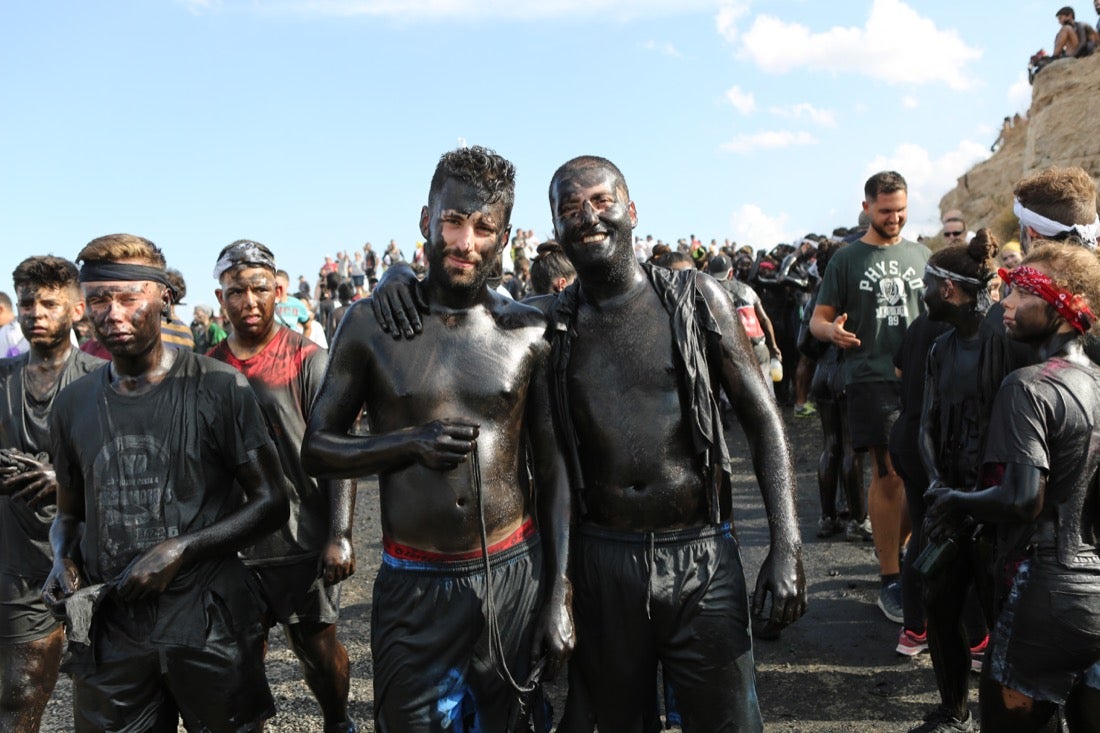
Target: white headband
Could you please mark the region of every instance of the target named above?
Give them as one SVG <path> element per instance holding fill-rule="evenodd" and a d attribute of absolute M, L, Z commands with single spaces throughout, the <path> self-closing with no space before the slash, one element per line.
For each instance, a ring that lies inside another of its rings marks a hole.
<path fill-rule="evenodd" d="M 1056 237 L 1067 233 L 1071 233 L 1078 237 L 1084 246 L 1091 250 L 1095 250 L 1097 246 L 1097 240 L 1100 235 L 1100 216 L 1097 216 L 1093 223 L 1085 225 L 1080 224 L 1068 225 L 1047 218 L 1023 206 L 1018 199 L 1015 198 L 1013 210 L 1022 226 L 1029 227 L 1044 237 Z"/>

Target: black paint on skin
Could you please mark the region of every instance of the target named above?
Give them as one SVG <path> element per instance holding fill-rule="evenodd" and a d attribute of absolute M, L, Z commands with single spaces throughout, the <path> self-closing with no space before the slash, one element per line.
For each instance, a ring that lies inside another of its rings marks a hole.
<path fill-rule="evenodd" d="M 577 270 L 580 289 L 568 371 L 568 397 L 579 448 L 589 525 L 632 533 L 704 527 L 708 522 L 705 471 L 698 463 L 676 358 L 671 318 L 632 252 L 632 232 L 638 217 L 623 177 L 608 162 L 581 158 L 560 167 L 549 187 L 555 234 Z M 706 335 L 703 346 L 715 388 L 724 387 L 749 440 L 755 469 L 770 518 L 772 548 L 761 570 L 756 589 L 756 612 L 761 613 L 770 594 L 773 602 L 770 625 L 776 630 L 800 617 L 805 609 L 805 582 L 793 500 L 794 482 L 787 440 L 774 400 L 768 392 L 749 342 L 729 299 L 713 279 L 700 274 L 695 282 L 723 335 L 720 340 Z M 752 681 L 728 677 L 729 668 L 698 676 L 676 690 L 686 726 L 712 729 L 731 724 L 751 730 L 759 721 Z M 598 680 L 584 646 L 578 651 L 586 690 L 570 692 L 577 699 L 588 697 L 602 726 L 633 720 L 645 713 L 605 704 L 604 695 L 621 696 L 620 682 Z M 708 629 L 683 602 L 684 623 L 700 635 L 717 634 L 710 647 L 751 659 L 749 648 L 728 649 L 729 640 L 740 637 L 747 644 L 747 630 L 738 631 L 732 615 L 723 629 Z M 668 678 L 676 681 L 685 657 L 667 658 L 658 652 Z M 659 584 L 689 582 L 686 568 L 659 580 Z M 731 519 L 729 492 L 719 498 L 722 518 Z M 597 623 L 604 633 L 618 634 L 606 621 Z M 578 624 L 583 630 L 582 608 L 578 605 Z M 711 588 L 729 590 L 725 580 Z M 637 629 L 636 634 L 658 633 Z"/>
<path fill-rule="evenodd" d="M 606 160 L 588 158 L 564 165 L 551 181 L 550 198 L 556 237 L 578 271 L 581 295 L 568 372 L 568 396 L 578 439 L 590 524 L 627 532 L 706 527 L 708 489 L 696 460 L 686 408 L 682 402 L 669 316 L 633 255 L 632 231 L 638 219 L 622 177 Z M 715 380 L 726 390 L 751 443 L 753 461 L 770 520 L 772 548 L 760 572 L 756 590 L 756 613 L 762 613 L 769 595 L 772 600 L 770 623 L 775 630 L 799 618 L 805 611 L 805 581 L 801 564 L 801 545 L 793 503 L 794 483 L 788 445 L 780 418 L 732 304 L 715 280 L 700 274 L 697 283 L 724 337 L 704 344 Z M 387 273 L 371 301 L 380 327 L 396 337 L 413 338 L 420 324 L 411 272 L 392 269 Z M 744 718 L 751 706 L 747 690 L 730 691 L 726 679 L 707 679 L 682 700 L 692 715 Z M 592 722 L 574 701 L 600 696 L 584 689 L 580 676 L 571 674 L 571 698 L 562 729 L 581 729 Z M 645 715 L 645 711 L 619 709 L 613 715 Z M 642 685 L 652 692 L 656 680 L 647 678 Z M 722 511 L 729 517 L 729 496 L 725 496 Z M 610 670 L 606 684 L 620 684 Z M 432 328 L 429 314 L 423 329 Z"/>
<path fill-rule="evenodd" d="M 324 361 L 319 350 L 297 348 L 293 357 L 254 362 L 271 367 L 245 370 L 269 422 L 278 428 L 276 444 L 287 481 L 292 490 L 291 519 L 287 528 L 298 537 L 326 537 L 320 547 L 320 571 L 326 587 L 339 583 L 354 573 L 355 565 L 351 528 L 356 488 L 355 480 L 333 480 L 309 481 L 302 469 L 300 455 L 302 430 L 320 381 L 319 374 Z M 348 716 L 349 658 L 336 633 L 336 624 L 318 619 L 319 596 L 331 591 L 316 589 L 313 578 L 293 573 L 293 561 L 281 567 L 275 560 L 285 560 L 286 546 L 265 547 L 265 551 L 274 554 L 265 571 L 278 573 L 290 568 L 289 577 L 301 577 L 303 584 L 292 591 L 298 606 L 283 606 L 283 613 L 293 614 L 294 621 L 274 615 L 283 624 L 289 644 L 302 664 L 304 678 L 321 707 L 325 730 L 350 730 L 353 725 Z M 284 327 L 275 320 L 275 307 L 280 288 L 273 270 L 248 264 L 227 269 L 220 277 L 216 295 L 233 328 L 224 346 L 214 347 L 210 356 L 224 360 L 223 348 L 245 363 L 265 350 Z M 327 527 L 327 537 L 311 527 Z M 266 573 L 259 573 L 260 585 L 265 585 Z M 295 339 L 299 336 L 288 333 L 286 338 Z M 280 590 L 292 586 L 286 582 Z"/>
<path fill-rule="evenodd" d="M 231 572 L 239 550 L 274 530 L 288 519 L 287 502 L 277 470 L 278 457 L 270 441 L 247 453 L 247 460 L 233 461 L 232 477 L 245 500 L 239 507 L 202 526 L 178 528 L 180 533 L 142 549 L 136 545 L 122 546 L 121 551 L 137 550 L 132 561 L 115 577 L 98 579 L 112 582 L 110 619 L 127 617 L 126 607 L 151 608 L 173 596 L 166 593 L 181 572 L 203 562 Z M 179 352 L 164 350 L 160 335 L 160 316 L 170 305 L 170 292 L 161 285 L 146 281 L 82 284 L 97 336 L 112 353 L 109 388 L 126 395 L 146 394 L 161 384 Z M 94 516 L 90 521 L 99 523 L 100 508 L 95 501 L 99 487 L 85 486 L 85 467 L 74 457 L 64 470 L 58 469 L 57 516 L 49 532 L 55 560 L 42 597 L 60 613 L 66 600 L 85 583 L 87 557 L 81 550 L 88 508 Z M 211 700 L 213 691 L 203 675 L 192 673 L 193 687 L 172 691 L 196 705 Z M 227 707 L 271 704 L 262 668 L 254 673 L 264 684 L 251 690 L 253 696 L 230 696 Z M 224 672 L 232 665 L 239 680 L 246 677 L 239 667 L 249 660 L 233 659 L 233 654 L 246 648 L 236 644 L 224 655 L 209 655 L 209 668 Z M 209 492 L 211 506 L 222 504 L 226 484 L 190 486 L 194 494 Z M 101 450 L 112 435 L 81 434 L 89 447 L 98 442 Z M 95 409 L 70 390 L 61 395 L 73 394 L 72 411 Z M 187 445 L 166 446 L 164 453 L 190 457 Z M 94 702 L 76 716 L 114 713 L 98 709 Z M 141 679 L 120 696 L 148 688 L 149 679 Z M 150 260 L 119 260 L 121 264 L 154 265 Z M 75 446 L 62 444 L 57 449 L 76 456 Z M 250 709 L 241 713 L 269 716 L 274 710 L 264 713 Z M 228 445 L 228 436 L 221 436 L 223 443 L 214 449 Z M 54 426 L 67 419 L 64 412 Z M 94 643 L 110 643 L 99 637 Z"/>
<path fill-rule="evenodd" d="M 958 454 L 968 447 L 977 455 L 978 435 L 967 435 L 965 424 L 954 424 L 945 430 L 943 426 L 943 411 L 959 409 L 958 405 L 944 405 L 944 394 L 964 392 L 969 387 L 975 404 L 978 390 L 977 334 L 982 315 L 975 310 L 976 298 L 957 283 L 926 273 L 923 297 L 930 320 L 948 323 L 954 329 L 936 339 L 934 347 L 939 352 L 926 372 L 919 447 L 931 486 L 960 485 Z M 923 593 L 929 649 L 942 705 L 956 720 L 963 721 L 969 717 L 968 692 L 971 663 L 970 647 L 980 642 L 988 625 L 993 623 L 992 598 L 992 574 L 984 540 L 971 539 L 972 527 L 958 526 L 954 533 L 960 555 L 939 573 L 923 579 Z M 966 605 L 975 588 L 981 604 L 982 615 Z M 942 466 L 938 458 L 945 455 L 955 457 Z M 971 357 L 967 359 L 962 349 L 969 344 Z M 974 440 L 974 445 L 964 446 L 966 440 Z M 979 467 L 975 465 L 972 472 L 975 477 Z"/>
<path fill-rule="evenodd" d="M 537 512 L 543 557 L 544 602 L 534 632 L 535 645 L 548 656 L 548 674 L 552 674 L 572 650 L 571 588 L 565 576 L 569 542 L 569 496 L 564 464 L 551 422 L 547 382 L 548 343 L 543 338 L 547 320 L 539 311 L 504 298 L 486 287 L 489 270 L 508 241 L 510 206 L 473 183 L 448 174 L 431 193 L 419 219 L 430 273 L 408 293 L 425 307 L 421 336 L 412 344 L 394 340 L 372 316 L 370 300 L 351 305 L 336 335 L 322 389 L 312 411 L 303 448 L 305 468 L 320 477 L 379 476 L 382 530 L 387 539 L 420 550 L 446 555 L 482 550 L 482 510 L 488 545 L 507 538 Z M 361 405 L 365 411 L 370 435 L 349 435 Z M 470 454 L 477 445 L 481 487 L 474 479 Z M 531 493 L 525 478 L 529 462 L 537 490 Z M 384 716 L 395 704 L 375 701 Z"/>
<path fill-rule="evenodd" d="M 31 583 L 41 583 L 44 579 L 40 569 L 24 565 L 29 551 L 39 553 L 44 536 L 27 533 L 26 528 L 37 525 L 44 534 L 46 525 L 27 520 L 33 516 L 47 523 L 53 512 L 58 482 L 51 461 L 35 455 L 48 445 L 47 428 L 36 420 L 50 409 L 56 390 L 102 361 L 80 353 L 75 360 L 69 338 L 73 322 L 84 313 L 84 304 L 77 288 L 30 283 L 17 288 L 18 323 L 31 346 L 20 374 L 25 395 L 9 394 L 0 403 L 13 405 L 15 414 L 0 415 L 0 422 L 14 427 L 10 432 L 0 424 L 0 452 L 4 459 L 0 474 L 0 511 L 11 517 L 24 516 L 23 522 L 2 521 L 6 529 L 21 528 L 2 537 L 6 568 L 12 566 Z M 0 731 L 36 731 L 57 679 L 64 641 L 62 626 L 44 627 L 45 634 L 25 642 L 0 644 Z M 42 624 L 32 613 L 25 613 L 17 624 Z M 5 374 L 0 377 L 13 387 L 21 381 L 13 373 L 10 382 Z M 18 364 L 17 359 L 9 359 L 4 366 Z M 13 602 L 16 598 L 2 598 L 3 603 Z M 43 607 L 37 612 L 48 618 Z M 39 563 L 48 562 L 40 553 Z"/>

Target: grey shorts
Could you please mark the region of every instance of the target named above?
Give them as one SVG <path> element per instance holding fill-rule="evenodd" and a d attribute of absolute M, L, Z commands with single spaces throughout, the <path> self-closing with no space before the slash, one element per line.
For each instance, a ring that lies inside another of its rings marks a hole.
<path fill-rule="evenodd" d="M 326 586 L 323 580 L 319 557 L 313 556 L 301 560 L 275 565 L 253 565 L 249 567 L 258 581 L 269 608 L 269 626 L 279 623 L 292 625 L 303 622 L 326 624 L 336 623 L 339 616 L 341 584 Z"/>
<path fill-rule="evenodd" d="M 1094 687 L 1096 666 L 1100 661 L 1100 566 L 1086 570 L 1068 570 L 1053 560 L 1031 558 L 1020 564 L 990 639 L 990 669 L 992 678 L 1003 686 L 1019 691 L 1037 700 L 1063 703 L 1073 687 L 1080 682 Z"/>
<path fill-rule="evenodd" d="M 886 447 L 894 424 L 900 416 L 900 382 L 893 381 L 850 383 L 846 388 L 848 419 L 852 447 L 857 450 L 866 450 L 877 446 Z"/>

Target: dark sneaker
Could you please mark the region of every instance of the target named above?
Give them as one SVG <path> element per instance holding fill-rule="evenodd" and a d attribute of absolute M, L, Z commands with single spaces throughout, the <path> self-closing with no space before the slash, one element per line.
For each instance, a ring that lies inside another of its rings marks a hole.
<path fill-rule="evenodd" d="M 903 611 L 901 593 L 901 585 L 900 580 L 896 580 L 880 588 L 877 604 L 888 620 L 898 623 L 903 623 Z"/>
<path fill-rule="evenodd" d="M 980 643 L 970 648 L 971 664 L 971 672 L 980 675 L 986 650 L 988 646 L 989 637 L 987 634 Z"/>
<path fill-rule="evenodd" d="M 835 536 L 845 531 L 845 523 L 834 517 L 826 517 L 822 516 L 818 524 L 819 528 L 816 536 L 819 538 L 826 538 Z"/>
<path fill-rule="evenodd" d="M 928 650 L 928 640 L 926 632 L 917 633 L 902 627 L 896 647 L 896 653 L 911 657 L 916 656 L 923 652 Z"/>
<path fill-rule="evenodd" d="M 973 716 L 968 713 L 966 719 L 961 721 L 954 717 L 942 707 L 938 707 L 924 717 L 924 722 L 920 726 L 910 729 L 909 733 L 970 733 L 974 732 Z"/>
<path fill-rule="evenodd" d="M 845 540 L 851 542 L 860 542 L 865 541 L 869 542 L 873 540 L 873 536 L 871 524 L 869 517 L 866 517 L 862 520 L 850 519 L 845 530 Z"/>

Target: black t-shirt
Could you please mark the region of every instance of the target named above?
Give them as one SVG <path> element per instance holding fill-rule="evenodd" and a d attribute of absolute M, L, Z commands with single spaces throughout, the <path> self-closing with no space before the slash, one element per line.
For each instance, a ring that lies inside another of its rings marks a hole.
<path fill-rule="evenodd" d="M 945 323 L 930 320 L 926 313 L 922 313 L 913 322 L 906 331 L 902 344 L 893 357 L 894 367 L 901 370 L 901 413 L 892 430 L 890 441 L 890 451 L 901 456 L 905 452 L 916 453 L 920 428 L 921 412 L 923 403 L 927 361 L 932 342 L 949 328 Z"/>
<path fill-rule="evenodd" d="M 53 391 L 38 401 L 26 390 L 23 375 L 30 358 L 29 352 L 7 359 L 0 359 L 0 447 L 17 449 L 28 454 L 51 453 L 48 419 L 57 393 L 64 387 L 105 364 L 104 360 L 72 348 Z M 52 502 L 31 506 L 22 500 L 0 495 L 0 571 L 26 577 L 44 578 L 52 568 L 52 552 L 48 539 L 49 527 L 56 513 L 56 504 Z"/>
<path fill-rule="evenodd" d="M 1079 559 L 1093 567 L 1100 547 L 1100 499 L 1098 495 L 1097 470 L 1100 465 L 1100 441 L 1096 438 L 1100 425 L 1100 372 L 1095 365 L 1082 367 L 1056 357 L 1039 364 L 1018 369 L 1006 378 L 995 399 L 984 457 L 984 464 L 1015 464 L 1033 466 L 1046 473 L 1047 481 L 1040 519 L 1054 522 L 1057 527 L 1057 556 L 1060 563 L 1068 567 L 1077 566 Z M 999 526 L 1003 541 L 1015 545 L 1028 540 L 1027 527 L 1007 522 Z"/>
<path fill-rule="evenodd" d="M 980 343 L 977 337 L 968 340 L 960 339 L 953 328 L 935 340 L 929 353 L 927 371 L 930 394 L 925 395 L 929 410 L 928 420 L 935 453 L 935 465 L 941 479 L 948 486 L 967 489 L 975 487 L 979 468 L 981 436 L 978 421 L 978 360 Z"/>
<path fill-rule="evenodd" d="M 108 370 L 103 369 L 71 384 L 58 395 L 50 423 L 56 453 L 55 464 L 59 478 L 78 471 L 84 481 L 85 527 L 80 546 L 86 580 L 95 583 L 114 580 L 134 558 L 163 540 L 210 526 L 240 505 L 240 491 L 234 487 L 234 470 L 251 460 L 248 453 L 272 442 L 257 400 L 244 375 L 223 363 L 180 349 L 166 378 L 147 393 L 136 396 L 119 394 L 109 383 Z M 168 588 L 187 583 L 183 570 Z"/>
<path fill-rule="evenodd" d="M 241 553 L 248 564 L 270 564 L 319 553 L 327 541 L 330 527 L 330 509 L 327 495 L 319 488 L 318 481 L 303 470 L 300 454 L 309 412 L 321 384 L 327 362 L 327 352 L 302 335 L 280 326 L 276 335 L 261 352 L 243 361 L 234 356 L 226 340 L 209 351 L 210 356 L 228 364 L 244 374 L 255 392 L 274 436 L 284 474 L 289 481 L 290 517 L 286 525 Z"/>
<path fill-rule="evenodd" d="M 1017 369 L 1038 363 L 1038 353 L 1025 343 L 1010 338 L 1003 323 L 1004 309 L 1000 303 L 993 303 L 979 327 L 980 350 L 978 367 L 979 373 L 978 389 L 979 421 L 983 435 L 985 435 L 994 400 L 1006 376 Z M 1095 363 L 1100 364 L 1100 340 L 1088 333 L 1084 338 L 1085 354 Z"/>

